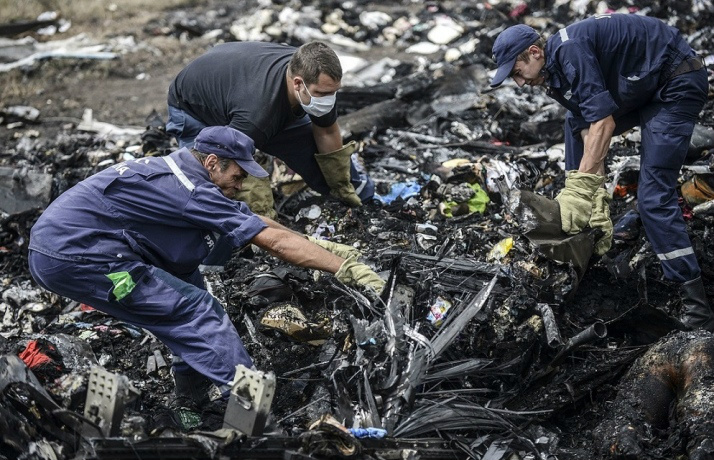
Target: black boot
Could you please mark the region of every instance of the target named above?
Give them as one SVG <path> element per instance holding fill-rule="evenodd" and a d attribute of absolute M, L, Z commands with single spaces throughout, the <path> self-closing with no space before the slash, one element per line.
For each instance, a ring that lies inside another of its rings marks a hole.
<path fill-rule="evenodd" d="M 680 294 L 682 302 L 680 313 L 680 320 L 689 330 L 700 329 L 704 329 L 714 333 L 714 313 L 709 305 L 701 276 L 693 280 L 680 284 Z"/>
<path fill-rule="evenodd" d="M 185 400 L 187 399 L 201 409 L 210 402 L 210 393 L 214 384 L 210 380 L 191 368 L 190 372 L 174 372 L 175 390 L 175 395 L 177 400 Z"/>

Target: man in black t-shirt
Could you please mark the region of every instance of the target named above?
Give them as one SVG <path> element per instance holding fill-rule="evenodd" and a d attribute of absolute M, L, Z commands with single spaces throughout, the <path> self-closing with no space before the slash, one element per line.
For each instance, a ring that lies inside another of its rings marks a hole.
<path fill-rule="evenodd" d="M 166 130 L 176 137 L 180 146 L 191 146 L 197 134 L 205 126 L 228 125 L 244 133 L 253 139 L 257 148 L 284 161 L 292 170 L 299 174 L 312 189 L 322 194 L 330 193 L 351 206 L 357 206 L 373 197 L 375 184 L 352 158 L 355 147 L 354 141 L 343 147 L 334 96 L 341 85 L 342 71 L 338 56 L 326 45 L 319 42 L 311 42 L 298 48 L 267 42 L 233 42 L 218 45 L 193 61 L 178 74 L 169 87 L 168 98 L 169 119 Z M 237 197 L 247 202 L 252 209 L 252 203 L 244 197 Z M 272 211 L 272 194 L 269 190 L 270 206 Z"/>

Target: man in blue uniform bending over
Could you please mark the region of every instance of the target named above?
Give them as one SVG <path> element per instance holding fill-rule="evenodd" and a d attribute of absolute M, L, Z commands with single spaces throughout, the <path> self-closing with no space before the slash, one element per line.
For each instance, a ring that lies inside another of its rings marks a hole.
<path fill-rule="evenodd" d="M 247 174 L 261 178 L 267 174 L 252 158 L 254 148 L 252 140 L 237 130 L 227 127 L 210 127 L 201 131 L 192 150 L 183 148 L 164 157 L 143 158 L 115 165 L 86 179 L 61 195 L 44 211 L 32 229 L 29 246 L 29 265 L 32 276 L 42 287 L 66 297 L 92 306 L 119 319 L 149 330 L 175 354 L 174 367 L 177 395 L 205 401 L 212 383 L 226 396 L 237 365 L 254 366 L 222 305 L 206 290 L 198 268 L 220 236 L 237 248 L 251 243 L 292 264 L 334 273 L 343 283 L 362 286 L 381 292 L 384 283 L 375 272 L 353 258 L 345 260 L 270 219 L 253 214 L 244 203 L 229 198 L 240 186 Z"/>
<path fill-rule="evenodd" d="M 198 132 L 205 126 L 230 126 L 249 136 L 261 151 L 278 158 L 300 175 L 309 187 L 322 194 L 330 194 L 351 206 L 358 206 L 374 196 L 374 183 L 351 157 L 356 148 L 354 141 L 344 146 L 337 118 L 336 93 L 341 86 L 342 72 L 340 61 L 333 50 L 321 42 L 310 42 L 298 48 L 267 42 L 232 42 L 217 45 L 187 65 L 169 85 L 167 132 L 175 136 L 181 147 L 190 146 Z M 273 212 L 272 194 L 269 182 L 252 180 L 249 185 L 250 191 L 242 192 L 237 199 L 246 201 L 252 210 L 267 215 Z"/>
<path fill-rule="evenodd" d="M 496 87 L 509 76 L 519 85 L 546 86 L 549 94 L 568 110 L 565 123 L 566 166 L 567 176 L 564 189 L 558 194 L 563 232 L 576 234 L 588 226 L 603 229 L 604 236 L 596 243 L 596 253 L 603 254 L 610 248 L 613 230 L 609 212 L 609 196 L 604 188 L 605 162 L 611 138 L 635 126 L 640 126 L 642 139 L 638 193 L 638 207 L 648 239 L 660 261 L 665 278 L 680 283 L 681 304 L 680 319 L 686 327 L 714 330 L 714 315 L 709 305 L 697 262 L 678 203 L 676 187 L 680 169 L 686 156 L 695 122 L 707 99 L 707 73 L 703 63 L 677 30 L 657 19 L 638 15 L 609 14 L 596 16 L 565 27 L 545 41 L 531 27 L 520 25 L 509 27 L 498 36 L 492 49 L 498 69 L 490 85 Z"/>

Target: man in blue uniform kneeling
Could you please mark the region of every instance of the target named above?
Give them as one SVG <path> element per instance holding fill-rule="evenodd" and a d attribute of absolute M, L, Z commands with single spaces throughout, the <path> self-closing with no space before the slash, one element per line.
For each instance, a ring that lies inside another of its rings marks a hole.
<path fill-rule="evenodd" d="M 525 25 L 512 26 L 499 34 L 492 48 L 498 68 L 490 86 L 498 86 L 509 76 L 519 85 L 546 86 L 549 94 L 568 110 L 565 122 L 565 156 L 567 175 L 564 188 L 558 196 L 563 232 L 576 234 L 587 226 L 603 229 L 603 237 L 596 243 L 595 252 L 602 255 L 610 248 L 613 228 L 609 213 L 610 197 L 604 188 L 605 161 L 612 136 L 640 125 L 642 142 L 638 188 L 638 207 L 647 236 L 661 264 L 665 278 L 679 283 L 682 302 L 680 319 L 689 329 L 702 328 L 714 332 L 714 315 L 709 305 L 697 262 L 678 203 L 676 187 L 680 169 L 686 156 L 695 122 L 707 99 L 707 73 L 704 64 L 677 30 L 657 19 L 638 15 L 608 14 L 593 17 L 565 27 L 545 41 L 534 29 Z"/>
<path fill-rule="evenodd" d="M 254 145 L 249 137 L 230 127 L 207 127 L 199 133 L 192 150 L 183 148 L 164 157 L 141 158 L 115 165 L 86 179 L 61 195 L 46 209 L 32 228 L 29 247 L 29 265 L 32 276 L 44 288 L 66 297 L 89 305 L 122 320 L 150 331 L 173 351 L 177 395 L 189 397 L 200 403 L 206 403 L 209 390 L 214 384 L 226 397 L 238 363 L 250 368 L 253 364 L 227 314 L 217 300 L 206 290 L 198 268 L 220 237 L 237 248 L 251 243 L 292 264 L 333 273 L 342 282 L 380 292 L 385 284 L 377 274 L 353 257 L 345 259 L 337 255 L 341 248 L 325 243 L 316 244 L 270 219 L 253 214 L 245 204 L 231 199 L 246 176 L 264 177 L 268 174 L 253 160 Z"/>

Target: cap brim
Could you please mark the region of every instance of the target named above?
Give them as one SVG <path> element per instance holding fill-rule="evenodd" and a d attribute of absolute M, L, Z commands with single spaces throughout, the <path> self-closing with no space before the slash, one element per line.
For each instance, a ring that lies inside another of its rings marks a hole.
<path fill-rule="evenodd" d="M 498 67 L 497 71 L 490 84 L 491 87 L 496 87 L 502 84 L 505 80 L 511 73 L 515 64 L 517 57 L 512 60 Z"/>
<path fill-rule="evenodd" d="M 248 160 L 235 160 L 238 165 L 247 173 L 253 177 L 262 178 L 268 177 L 268 174 L 257 162 Z"/>

